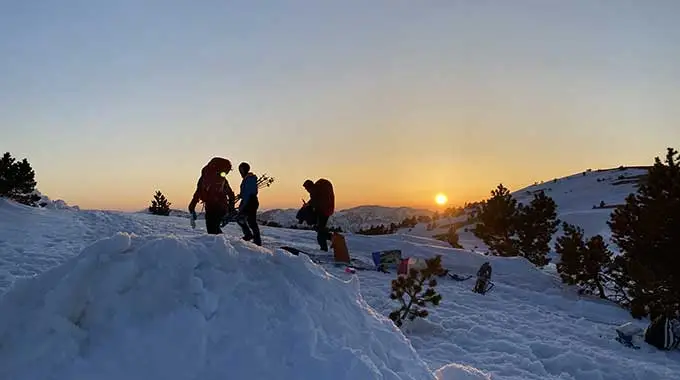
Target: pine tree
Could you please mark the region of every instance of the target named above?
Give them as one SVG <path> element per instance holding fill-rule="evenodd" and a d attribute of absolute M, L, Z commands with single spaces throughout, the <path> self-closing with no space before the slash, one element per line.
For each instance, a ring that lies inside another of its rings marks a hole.
<path fill-rule="evenodd" d="M 422 269 L 411 268 L 407 276 L 401 276 L 391 282 L 391 288 L 390 299 L 399 301 L 401 306 L 399 309 L 393 311 L 389 314 L 389 318 L 398 326 L 402 326 L 404 320 L 408 319 L 412 321 L 416 318 L 425 318 L 430 314 L 426 308 L 428 303 L 438 307 L 442 297 L 435 289 L 437 282 L 434 277 L 439 276 L 444 270 L 441 265 L 441 254 L 435 257 L 430 259 L 426 259 L 426 267 Z M 420 294 L 427 282 L 428 289 L 424 293 Z M 408 300 L 404 298 L 405 294 L 409 297 Z"/>
<path fill-rule="evenodd" d="M 635 317 L 670 315 L 680 310 L 680 237 L 680 169 L 675 150 L 668 147 L 665 163 L 656 157 L 655 162 L 635 193 L 627 196 L 625 204 L 616 207 L 608 222 L 612 232 L 612 238 L 623 255 L 616 261 L 620 271 L 618 278 L 620 284 L 628 286 L 631 314 Z"/>
<path fill-rule="evenodd" d="M 512 237 L 515 232 L 517 212 L 517 202 L 511 195 L 508 189 L 501 184 L 499 184 L 496 190 L 491 191 L 492 197 L 481 203 L 477 217 L 477 224 L 473 230 L 474 235 L 482 240 L 489 248 L 492 254 L 500 256 L 517 256 L 518 252 Z"/>
<path fill-rule="evenodd" d="M 516 241 L 517 248 L 519 255 L 524 257 L 538 267 L 542 267 L 548 264 L 550 260 L 547 255 L 550 251 L 550 242 L 560 222 L 557 218 L 556 210 L 557 206 L 553 199 L 547 196 L 542 191 L 534 194 L 534 197 L 528 206 L 520 204 L 518 207 L 516 229 L 517 234 Z"/>
<path fill-rule="evenodd" d="M 605 290 L 606 284 L 612 280 L 611 273 L 613 258 L 613 254 L 608 248 L 606 243 L 601 235 L 596 235 L 584 242 L 584 229 L 564 222 L 563 227 L 564 235 L 557 238 L 555 249 L 560 256 L 560 261 L 557 265 L 557 270 L 564 283 L 571 285 L 578 285 L 586 294 L 594 294 L 596 289 L 599 297 L 603 299 L 608 298 Z"/>
<path fill-rule="evenodd" d="M 168 216 L 170 213 L 170 206 L 171 204 L 161 192 L 160 190 L 157 190 L 154 196 L 154 201 L 153 199 L 151 205 L 149 208 L 150 212 L 155 215 L 159 215 Z"/>
<path fill-rule="evenodd" d="M 8 151 L 0 159 L 0 196 L 5 197 L 26 205 L 35 206 L 36 202 L 40 200 L 40 196 L 34 193 L 36 185 L 35 176 L 35 172 L 25 157 L 22 161 L 16 161 Z"/>

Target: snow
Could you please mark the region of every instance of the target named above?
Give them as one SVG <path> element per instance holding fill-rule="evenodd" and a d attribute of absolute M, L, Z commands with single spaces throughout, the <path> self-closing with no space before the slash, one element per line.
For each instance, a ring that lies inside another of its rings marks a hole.
<path fill-rule="evenodd" d="M 62 378 L 67 379 L 139 379 L 152 378 L 175 379 L 215 379 L 227 376 L 236 378 L 413 379 L 435 378 L 406 339 L 388 319 L 375 314 L 361 297 L 357 278 L 346 281 L 330 276 L 306 257 L 293 256 L 282 250 L 262 250 L 242 242 L 211 236 L 184 238 L 165 236 L 139 237 L 121 233 L 97 242 L 75 257 L 32 280 L 18 282 L 0 303 L 0 372 L 3 378 L 24 379 Z"/>
<path fill-rule="evenodd" d="M 616 327 L 628 321 L 644 329 L 648 320 L 633 320 L 628 312 L 610 303 L 577 294 L 548 270 L 538 270 L 522 258 L 493 257 L 451 247 L 430 237 L 401 234 L 374 236 L 344 234 L 351 256 L 370 262 L 373 250 L 401 249 L 404 257 L 442 257 L 444 266 L 459 275 L 473 275 L 484 260 L 492 263 L 494 289 L 484 296 L 472 292 L 474 278 L 464 282 L 441 279 L 437 288 L 444 298 L 439 307 L 429 308 L 431 315 L 397 329 L 385 316 L 397 305 L 387 297 L 394 275 L 371 271 L 344 272 L 344 268 L 311 263 L 305 255 L 293 256 L 277 248 L 287 244 L 318 254 L 314 231 L 262 227 L 264 248 L 241 241 L 238 225 L 227 225 L 224 236 L 206 236 L 202 220 L 193 231 L 186 218 L 87 210 L 36 209 L 0 199 L 0 312 L 0 379 L 63 379 L 156 378 L 175 379 L 250 378 L 305 379 L 566 379 L 680 379 L 680 352 L 663 352 L 643 343 L 638 351 L 614 341 Z"/>
<path fill-rule="evenodd" d="M 453 363 L 436 370 L 435 375 L 438 380 L 491 380 L 492 378 L 488 375 L 477 369 L 472 367 L 460 365 Z"/>
<path fill-rule="evenodd" d="M 51 209 L 57 209 L 80 210 L 79 206 L 72 206 L 67 204 L 66 201 L 60 199 L 54 200 L 37 190 L 33 191 L 33 193 L 41 198 L 36 202 L 40 207 Z"/>

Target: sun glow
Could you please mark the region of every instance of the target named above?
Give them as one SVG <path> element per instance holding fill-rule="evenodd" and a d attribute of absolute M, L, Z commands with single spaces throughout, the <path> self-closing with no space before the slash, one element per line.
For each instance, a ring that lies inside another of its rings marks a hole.
<path fill-rule="evenodd" d="M 448 199 L 446 195 L 442 193 L 440 193 L 435 196 L 435 200 L 436 204 L 440 205 L 444 205 L 447 203 Z"/>

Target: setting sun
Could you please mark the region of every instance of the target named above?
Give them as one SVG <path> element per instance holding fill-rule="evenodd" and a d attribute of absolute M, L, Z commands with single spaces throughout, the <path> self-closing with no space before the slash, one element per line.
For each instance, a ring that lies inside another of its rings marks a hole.
<path fill-rule="evenodd" d="M 435 202 L 439 205 L 443 205 L 447 203 L 448 199 L 446 195 L 442 193 L 440 193 L 435 196 Z"/>

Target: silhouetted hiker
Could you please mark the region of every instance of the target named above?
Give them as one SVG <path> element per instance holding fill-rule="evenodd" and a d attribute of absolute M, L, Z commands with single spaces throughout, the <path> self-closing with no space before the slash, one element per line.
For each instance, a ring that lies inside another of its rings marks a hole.
<path fill-rule="evenodd" d="M 227 174 L 232 170 L 231 162 L 227 159 L 219 157 L 214 157 L 210 161 L 202 170 L 192 199 L 188 208 L 192 216 L 192 227 L 195 227 L 195 221 L 197 218 L 195 208 L 200 199 L 204 204 L 206 229 L 209 234 L 218 234 L 222 233 L 220 226 L 221 221 L 226 215 L 234 210 L 235 196 L 226 178 Z"/>
<path fill-rule="evenodd" d="M 237 222 L 241 227 L 244 234 L 243 239 L 247 241 L 252 240 L 258 246 L 262 246 L 260 230 L 256 219 L 259 206 L 257 178 L 250 170 L 250 165 L 243 161 L 239 166 L 239 172 L 243 179 L 240 186 L 240 196 L 241 200 L 239 205 Z"/>
<path fill-rule="evenodd" d="M 486 262 L 482 264 L 477 273 L 477 280 L 475 286 L 474 291 L 478 293 L 483 294 L 487 291 L 488 284 L 490 280 L 492 272 L 492 269 L 489 262 Z"/>
<path fill-rule="evenodd" d="M 321 178 L 315 183 L 308 179 L 303 183 L 303 187 L 310 193 L 310 200 L 304 204 L 302 208 L 298 214 L 298 218 L 301 218 L 306 221 L 311 222 L 317 232 L 317 241 L 322 251 L 328 251 L 328 246 L 327 242 L 331 237 L 327 229 L 327 223 L 329 218 L 334 212 L 335 202 L 333 186 L 329 180 Z"/>

